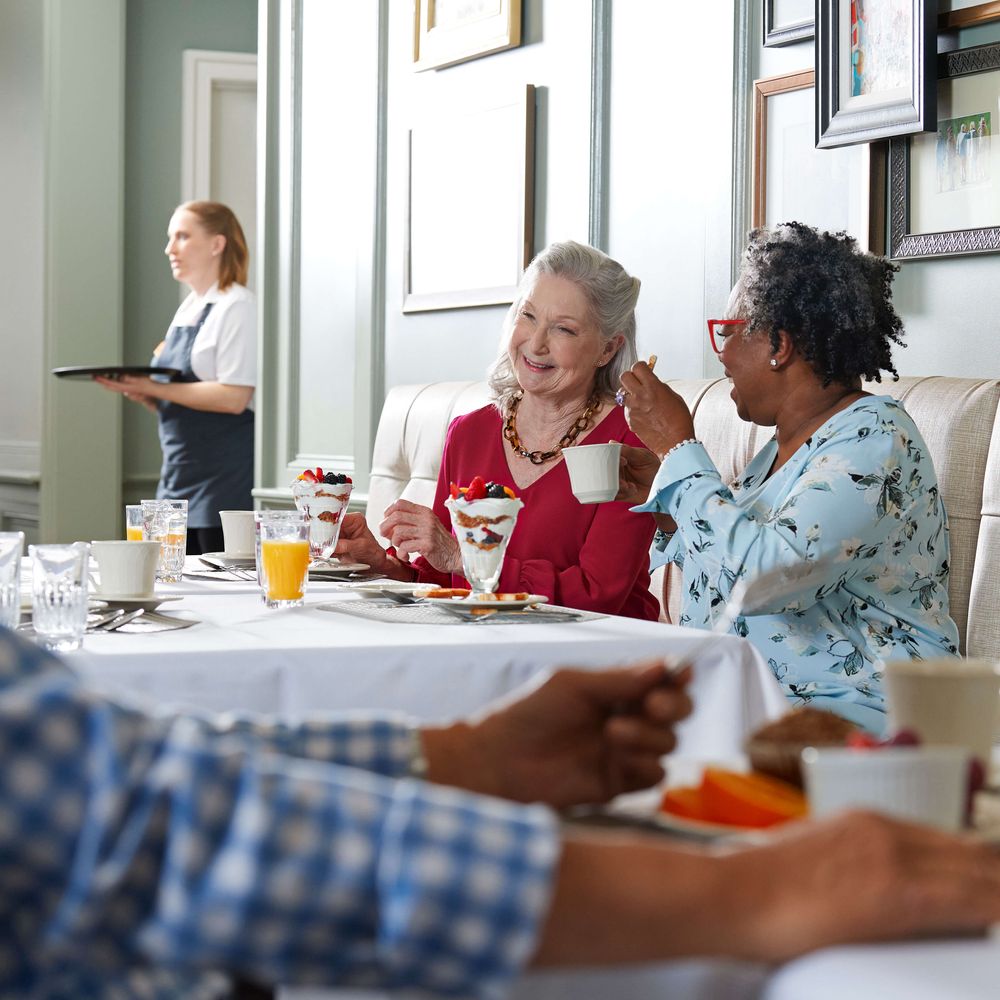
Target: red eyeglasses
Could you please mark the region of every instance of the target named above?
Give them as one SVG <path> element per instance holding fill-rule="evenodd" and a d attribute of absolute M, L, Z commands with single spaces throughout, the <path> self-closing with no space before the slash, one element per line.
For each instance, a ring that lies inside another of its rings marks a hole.
<path fill-rule="evenodd" d="M 708 319 L 707 324 L 712 347 L 716 354 L 721 354 L 727 337 L 736 332 L 738 327 L 745 327 L 747 320 L 739 319 Z"/>

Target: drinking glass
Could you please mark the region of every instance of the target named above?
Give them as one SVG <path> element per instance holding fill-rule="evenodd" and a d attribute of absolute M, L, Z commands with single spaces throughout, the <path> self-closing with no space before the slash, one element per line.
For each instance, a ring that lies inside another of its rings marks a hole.
<path fill-rule="evenodd" d="M 258 520 L 260 535 L 260 556 L 258 564 L 264 602 L 270 608 L 301 606 L 308 579 L 309 555 L 309 518 L 298 511 L 263 511 Z"/>
<path fill-rule="evenodd" d="M 12 629 L 18 625 L 20 618 L 20 565 L 25 535 L 21 532 L 0 532 L 0 626 Z"/>
<path fill-rule="evenodd" d="M 453 529 L 458 542 L 463 565 L 463 573 L 474 594 L 489 594 L 495 591 L 500 578 L 507 546 L 523 502 L 515 498 L 485 498 L 471 501 L 449 498 L 444 503 L 450 512 Z"/>
<path fill-rule="evenodd" d="M 125 505 L 126 540 L 131 541 L 143 541 L 143 517 L 141 504 Z"/>
<path fill-rule="evenodd" d="M 72 544 L 50 544 L 29 546 L 32 564 L 33 627 L 38 640 L 47 648 L 59 651 L 70 651 L 80 647 L 86 624 L 88 601 L 88 575 L 90 547 L 87 543 L 77 542 Z"/>
<path fill-rule="evenodd" d="M 180 581 L 183 571 L 186 548 L 188 500 L 159 499 L 141 501 L 144 539 L 161 542 L 161 553 L 157 571 L 157 581 L 175 583 Z"/>

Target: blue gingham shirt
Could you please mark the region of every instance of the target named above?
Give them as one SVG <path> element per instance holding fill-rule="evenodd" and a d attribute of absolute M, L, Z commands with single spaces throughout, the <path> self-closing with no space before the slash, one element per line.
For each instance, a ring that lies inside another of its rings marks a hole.
<path fill-rule="evenodd" d="M 227 995 L 227 969 L 268 982 L 405 987 L 452 995 L 496 996 L 530 957 L 545 910 L 559 847 L 553 814 L 543 807 L 525 807 L 407 779 L 413 730 L 404 719 L 346 717 L 295 724 L 160 714 L 94 693 L 58 660 L 0 630 L 0 998 L 161 998 L 195 1000 Z"/>

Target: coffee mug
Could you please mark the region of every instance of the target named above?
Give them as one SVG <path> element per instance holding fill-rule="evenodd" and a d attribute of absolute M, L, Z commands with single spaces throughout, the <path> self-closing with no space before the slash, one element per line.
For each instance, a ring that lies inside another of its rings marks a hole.
<path fill-rule="evenodd" d="M 91 542 L 91 552 L 98 566 L 99 580 L 94 582 L 95 594 L 126 598 L 141 598 L 153 595 L 156 571 L 161 545 L 156 541 L 134 541 L 108 540 Z"/>
<path fill-rule="evenodd" d="M 988 765 L 1000 715 L 1000 667 L 992 661 L 944 657 L 935 659 L 892 661 L 886 664 L 884 673 L 889 727 L 891 731 L 911 730 L 924 742 L 962 747 Z"/>
<path fill-rule="evenodd" d="M 619 462 L 621 442 L 614 441 L 600 444 L 574 446 L 563 449 L 562 454 L 567 466 L 572 491 L 580 503 L 590 504 L 614 500 L 619 488 Z"/>
<path fill-rule="evenodd" d="M 224 555 L 235 558 L 253 558 L 255 551 L 255 533 L 254 510 L 228 510 L 220 511 L 224 540 Z"/>

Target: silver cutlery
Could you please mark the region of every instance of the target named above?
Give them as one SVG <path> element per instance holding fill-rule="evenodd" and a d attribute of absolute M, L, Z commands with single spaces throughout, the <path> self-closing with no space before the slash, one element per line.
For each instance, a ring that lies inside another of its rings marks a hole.
<path fill-rule="evenodd" d="M 102 624 L 91 630 L 94 632 L 112 632 L 117 630 L 138 618 L 144 614 L 144 609 L 141 608 L 123 613 Z"/>

